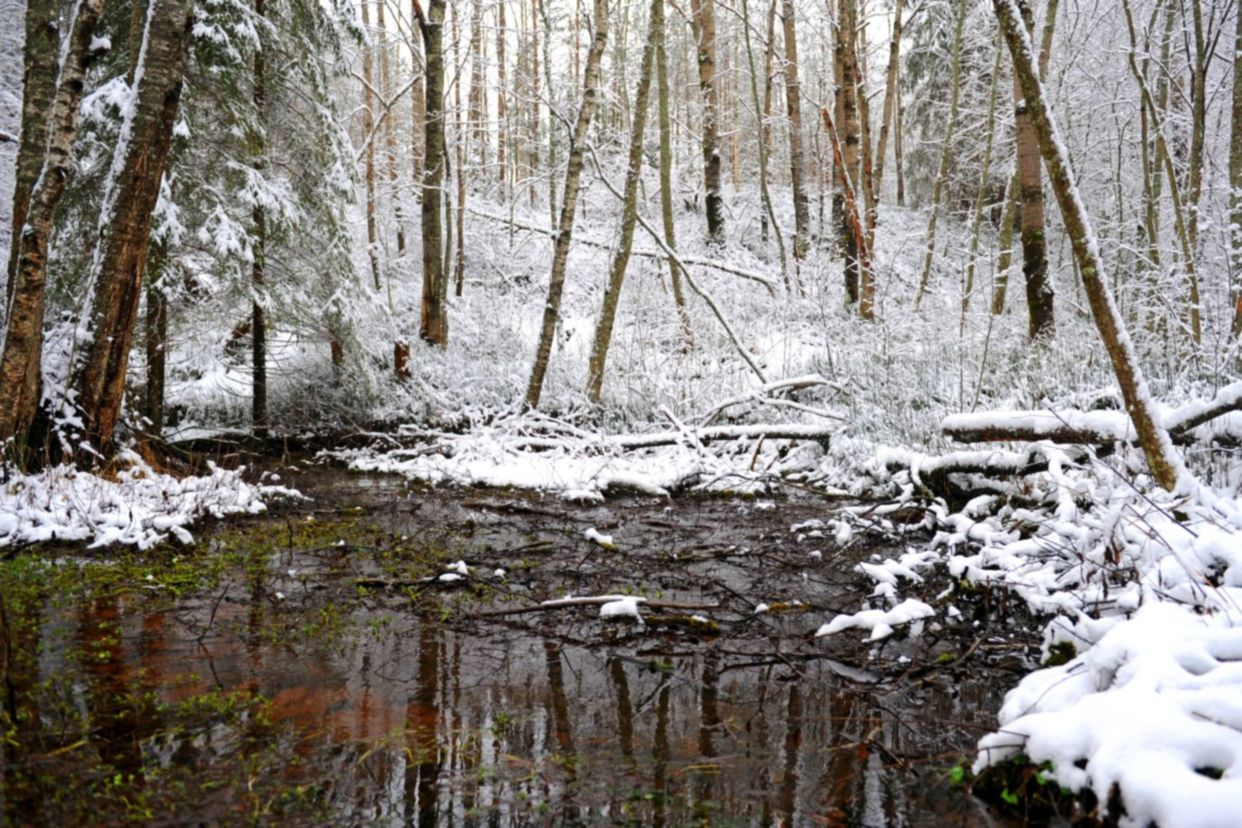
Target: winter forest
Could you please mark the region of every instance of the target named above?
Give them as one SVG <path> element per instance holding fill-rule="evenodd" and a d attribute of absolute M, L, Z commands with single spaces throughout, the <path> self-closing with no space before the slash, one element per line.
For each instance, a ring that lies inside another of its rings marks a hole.
<path fill-rule="evenodd" d="M 0 240 L 5 288 L 0 324 L 0 794 L 5 824 L 162 823 L 291 824 L 1236 825 L 1242 802 L 1242 17 L 1233 0 L 47 0 L 0 0 Z"/>

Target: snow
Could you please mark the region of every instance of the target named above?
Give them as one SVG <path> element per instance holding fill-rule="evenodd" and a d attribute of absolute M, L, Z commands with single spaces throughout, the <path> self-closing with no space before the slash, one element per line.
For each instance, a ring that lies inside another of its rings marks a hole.
<path fill-rule="evenodd" d="M 615 545 L 611 535 L 605 535 L 601 533 L 593 527 L 584 530 L 584 537 L 588 540 L 606 549 L 614 549 Z"/>
<path fill-rule="evenodd" d="M 118 543 L 145 549 L 164 541 L 171 535 L 183 544 L 194 541 L 187 527 L 203 517 L 221 517 L 232 514 L 256 514 L 265 510 L 267 497 L 297 495 L 285 487 L 248 484 L 242 477 L 243 470 L 229 471 L 210 464 L 206 475 L 178 478 L 155 472 L 136 455 L 128 452 L 120 458 L 129 465 L 110 479 L 62 465 L 49 468 L 35 474 L 22 474 L 8 469 L 0 482 L 0 548 L 49 541 L 86 541 L 92 548 Z"/>
<path fill-rule="evenodd" d="M 628 596 L 616 596 L 614 600 L 600 605 L 600 617 L 604 620 L 626 618 L 631 618 L 641 623 L 642 619 L 639 613 L 639 603 L 646 599 Z"/>
<path fill-rule="evenodd" d="M 839 615 L 816 631 L 815 638 L 829 636 L 843 631 L 856 628 L 870 631 L 869 640 L 876 641 L 889 637 L 894 633 L 896 627 L 909 625 L 911 635 L 917 637 L 922 631 L 922 620 L 934 616 L 935 612 L 932 607 L 923 602 L 913 599 L 907 599 L 889 610 L 870 609 L 847 615 Z"/>
<path fill-rule="evenodd" d="M 1115 785 L 1121 793 L 1126 812 L 1122 825 L 1233 826 L 1242 810 L 1242 628 L 1238 617 L 1197 615 L 1185 606 L 1156 602 L 1141 607 L 1131 618 L 1112 627 L 1087 653 L 1062 666 L 1041 670 L 1025 678 L 1007 697 L 999 716 L 1001 730 L 980 740 L 976 771 L 1021 752 L 1034 763 L 1051 762 L 1051 775 L 1060 785 L 1074 790 L 1089 788 L 1105 803 Z"/>

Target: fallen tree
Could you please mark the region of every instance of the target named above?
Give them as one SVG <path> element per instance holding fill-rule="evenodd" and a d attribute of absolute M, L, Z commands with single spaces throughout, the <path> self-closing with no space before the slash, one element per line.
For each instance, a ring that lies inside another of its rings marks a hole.
<path fill-rule="evenodd" d="M 1115 443 L 1136 443 L 1137 436 L 1130 418 L 1124 411 L 1021 410 L 1015 411 L 951 414 L 941 422 L 942 434 L 959 442 L 1038 441 L 1085 445 L 1106 446 Z M 1175 441 L 1185 444 L 1199 442 L 1242 443 L 1242 420 L 1234 418 L 1208 426 L 1212 421 L 1232 412 L 1242 410 L 1242 382 L 1235 382 L 1221 389 L 1209 400 L 1196 401 L 1165 412 L 1159 417 L 1160 423 Z"/>

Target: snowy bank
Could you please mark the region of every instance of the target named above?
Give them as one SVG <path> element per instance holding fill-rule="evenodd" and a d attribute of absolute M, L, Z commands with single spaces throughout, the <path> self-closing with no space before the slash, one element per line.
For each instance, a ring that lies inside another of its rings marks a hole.
<path fill-rule="evenodd" d="M 164 541 L 169 535 L 186 544 L 193 540 L 187 526 L 204 517 L 220 517 L 232 514 L 255 514 L 266 510 L 265 498 L 273 496 L 297 496 L 292 490 L 276 486 L 253 485 L 241 479 L 243 470 L 224 470 L 209 462 L 208 474 L 181 478 L 155 472 L 136 455 L 128 452 L 121 457 L 129 465 L 109 479 L 62 464 L 28 476 L 10 471 L 0 484 L 0 547 L 51 541 L 86 541 L 93 547 L 119 543 L 145 549 Z"/>

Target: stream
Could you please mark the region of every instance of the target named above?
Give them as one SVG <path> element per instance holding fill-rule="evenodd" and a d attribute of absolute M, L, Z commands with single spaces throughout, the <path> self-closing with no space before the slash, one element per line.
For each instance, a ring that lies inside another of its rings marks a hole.
<path fill-rule="evenodd" d="M 194 545 L 105 551 L 55 545 L 7 553 L 0 567 L 4 633 L 4 740 L 0 747 L 0 795 L 6 824 L 207 824 L 507 826 L 550 825 L 1017 825 L 951 782 L 951 770 L 992 726 L 1004 693 L 1033 664 L 1034 628 L 994 622 L 1003 608 L 981 595 L 957 627 L 868 647 L 857 630 L 817 641 L 812 633 L 838 611 L 856 611 L 870 586 L 853 568 L 861 560 L 905 551 L 859 535 L 842 549 L 829 533 L 791 532 L 791 526 L 827 516 L 833 505 L 811 496 L 623 498 L 588 506 L 527 492 L 429 487 L 309 465 L 280 474 L 312 499 L 276 504 L 268 514 L 198 527 Z M 602 620 L 597 606 L 534 611 L 543 599 L 634 593 L 678 607 L 642 607 L 643 620 Z M 902 592 L 931 602 L 948 584 L 930 581 Z M 584 536 L 592 528 L 614 540 L 610 549 Z"/>

